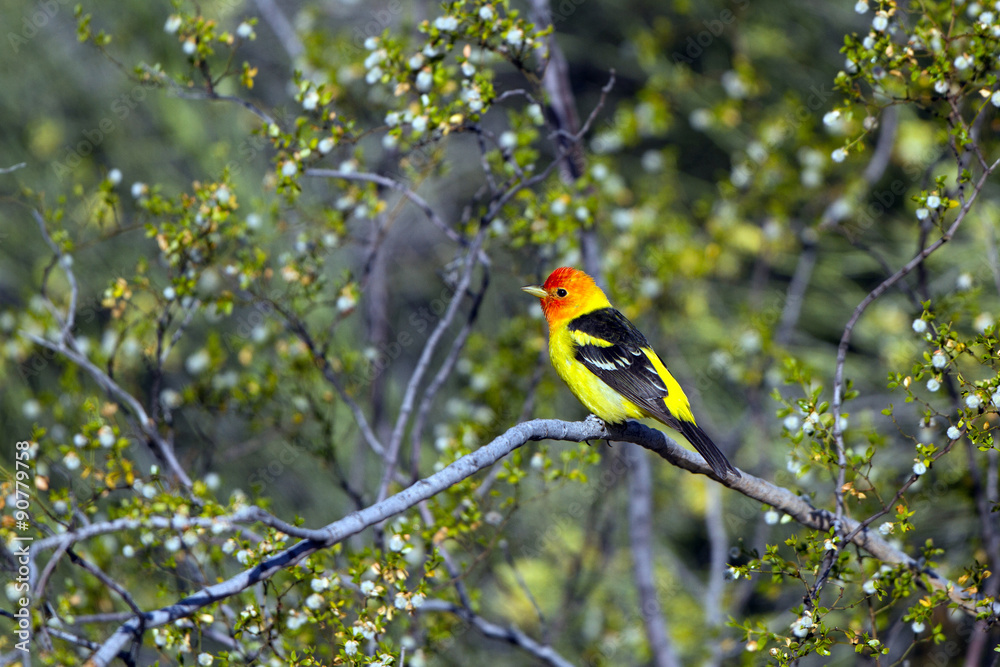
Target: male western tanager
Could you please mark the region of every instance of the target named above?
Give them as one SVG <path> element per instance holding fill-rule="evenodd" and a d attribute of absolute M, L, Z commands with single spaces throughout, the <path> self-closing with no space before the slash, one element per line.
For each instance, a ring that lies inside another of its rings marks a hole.
<path fill-rule="evenodd" d="M 563 267 L 552 272 L 543 286 L 523 286 L 523 291 L 539 298 L 549 329 L 549 352 L 553 366 L 577 398 L 596 416 L 610 424 L 621 424 L 628 418 L 654 418 L 682 434 L 706 460 L 720 478 L 741 476 L 702 429 L 697 426 L 686 395 L 642 334 L 624 315 L 612 306 L 604 293 L 589 275 L 573 268 Z"/>

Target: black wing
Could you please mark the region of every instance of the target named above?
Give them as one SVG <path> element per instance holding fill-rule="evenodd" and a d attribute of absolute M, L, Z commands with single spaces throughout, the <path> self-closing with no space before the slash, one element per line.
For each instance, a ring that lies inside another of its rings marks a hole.
<path fill-rule="evenodd" d="M 577 344 L 575 350 L 575 358 L 582 363 L 601 380 L 633 402 L 654 412 L 665 412 L 661 401 L 669 394 L 666 386 L 642 349 L 650 347 L 645 338 L 624 315 L 614 308 L 603 308 L 576 318 L 568 324 L 569 329 L 606 342 L 611 345 Z"/>
<path fill-rule="evenodd" d="M 706 460 L 720 479 L 728 475 L 741 476 L 703 430 L 694 423 L 678 419 L 667 410 L 663 400 L 669 395 L 667 386 L 642 348 L 650 348 L 647 340 L 624 315 L 614 308 L 603 308 L 576 318 L 569 323 L 568 329 L 611 344 L 576 343 L 574 357 L 606 384 L 684 436 Z"/>

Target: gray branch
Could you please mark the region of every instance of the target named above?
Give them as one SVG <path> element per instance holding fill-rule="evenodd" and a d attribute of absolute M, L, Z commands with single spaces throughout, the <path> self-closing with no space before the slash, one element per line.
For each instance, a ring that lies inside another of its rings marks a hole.
<path fill-rule="evenodd" d="M 652 478 L 648 459 L 645 454 L 634 447 L 626 447 L 624 454 L 629 459 L 628 492 L 628 506 L 629 532 L 634 570 L 633 574 L 637 591 L 641 614 L 655 667 L 679 667 L 679 662 L 668 633 L 667 623 L 657 591 L 654 567 L 654 554 L 652 534 Z"/>
<path fill-rule="evenodd" d="M 517 424 L 485 446 L 457 460 L 440 471 L 375 504 L 337 520 L 316 531 L 296 530 L 311 537 L 222 582 L 205 588 L 168 606 L 144 614 L 145 628 L 151 629 L 190 615 L 204 607 L 232 596 L 294 565 L 318 550 L 332 546 L 439 493 L 496 462 L 530 441 L 551 440 L 574 442 L 608 440 L 629 442 L 642 446 L 679 468 L 708 477 L 736 491 L 785 513 L 807 528 L 825 531 L 834 523 L 835 517 L 829 510 L 813 507 L 808 500 L 786 489 L 744 472 L 741 477 L 719 480 L 701 456 L 682 447 L 664 433 L 634 422 L 610 428 L 594 418 L 579 423 L 550 419 L 539 419 Z M 886 564 L 905 566 L 920 574 L 920 582 L 931 590 L 947 590 L 951 599 L 967 610 L 974 609 L 973 600 L 954 584 L 865 528 L 856 532 L 850 541 Z M 92 657 L 94 666 L 108 665 L 132 638 L 141 621 L 134 619 L 121 625 Z M 849 534 L 859 526 L 858 521 L 845 516 L 842 529 Z"/>

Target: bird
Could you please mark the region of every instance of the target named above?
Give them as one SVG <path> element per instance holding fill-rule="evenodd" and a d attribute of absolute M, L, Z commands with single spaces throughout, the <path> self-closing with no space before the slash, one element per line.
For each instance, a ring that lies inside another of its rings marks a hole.
<path fill-rule="evenodd" d="M 613 307 L 604 292 L 587 273 L 570 267 L 559 267 L 551 273 L 543 285 L 527 285 L 521 290 L 540 299 L 542 310 L 548 325 L 550 359 L 557 373 L 584 406 L 607 424 L 622 424 L 628 419 L 653 418 L 683 435 L 703 457 L 720 479 L 742 477 L 707 434 L 697 425 L 687 396 L 643 335 L 621 312 Z"/>

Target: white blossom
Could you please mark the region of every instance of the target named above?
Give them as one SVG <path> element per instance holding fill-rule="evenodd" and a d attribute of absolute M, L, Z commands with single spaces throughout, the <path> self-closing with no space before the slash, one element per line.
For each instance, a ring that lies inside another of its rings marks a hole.
<path fill-rule="evenodd" d="M 785 417 L 783 424 L 786 429 L 790 432 L 794 433 L 799 430 L 800 424 L 800 418 L 796 415 L 792 414 Z"/>
<path fill-rule="evenodd" d="M 972 65 L 974 61 L 973 57 L 967 54 L 961 54 L 954 59 L 954 65 L 958 70 L 962 70 L 966 69 Z"/>
<path fill-rule="evenodd" d="M 927 324 L 923 319 L 917 318 L 912 323 L 912 328 L 914 332 L 919 333 L 923 333 L 927 331 Z"/>
<path fill-rule="evenodd" d="M 834 150 L 831 154 L 831 159 L 835 162 L 839 163 L 844 161 L 847 156 L 847 151 L 843 148 L 839 148 Z"/>
<path fill-rule="evenodd" d="M 960 429 L 955 426 L 950 426 L 947 431 L 947 437 L 951 440 L 957 440 L 961 435 Z"/>
<path fill-rule="evenodd" d="M 347 313 L 351 311 L 355 308 L 357 301 L 352 291 L 346 291 L 338 296 L 336 303 L 337 310 L 341 313 Z"/>
<path fill-rule="evenodd" d="M 243 39 L 250 39 L 254 37 L 254 32 L 253 27 L 250 23 L 246 22 L 241 22 L 237 28 L 236 32 L 239 37 Z"/>
<path fill-rule="evenodd" d="M 948 361 L 947 357 L 944 353 L 940 351 L 936 351 L 932 356 L 932 365 L 936 368 L 943 368 L 947 365 Z"/>
<path fill-rule="evenodd" d="M 359 643 L 354 640 L 348 640 L 344 645 L 344 652 L 349 656 L 355 655 L 358 651 Z"/>
<path fill-rule="evenodd" d="M 203 652 L 198 655 L 197 660 L 199 665 L 203 667 L 208 667 L 212 664 L 214 659 L 212 655 Z"/>
<path fill-rule="evenodd" d="M 868 595 L 872 595 L 876 593 L 876 588 L 874 580 L 866 580 L 862 587 L 863 592 Z"/>
<path fill-rule="evenodd" d="M 872 21 L 872 28 L 879 32 L 884 32 L 888 26 L 888 16 L 883 12 L 878 12 L 875 16 Z"/>
<path fill-rule="evenodd" d="M 116 440 L 113 430 L 109 426 L 105 425 L 100 428 L 98 432 L 98 441 L 101 446 L 105 448 L 109 448 L 115 444 Z"/>
<path fill-rule="evenodd" d="M 937 195 L 931 195 L 927 197 L 926 203 L 928 207 L 934 209 L 938 208 L 941 204 L 941 198 Z"/>
<path fill-rule="evenodd" d="M 121 181 L 123 176 L 120 169 L 114 168 L 109 171 L 107 176 L 107 180 L 111 183 L 112 186 L 117 186 Z"/>
<path fill-rule="evenodd" d="M 360 585 L 360 589 L 363 594 L 367 596 L 373 595 L 375 591 L 375 586 L 374 582 L 370 580 L 365 580 Z"/>
<path fill-rule="evenodd" d="M 916 621 L 911 624 L 911 628 L 913 632 L 917 634 L 922 633 L 925 629 L 925 624 L 922 622 Z"/>
<path fill-rule="evenodd" d="M 439 30 L 449 32 L 456 30 L 459 24 L 457 17 L 446 15 L 435 19 L 434 26 Z"/>
<path fill-rule="evenodd" d="M 524 34 L 522 30 L 518 28 L 511 28 L 506 33 L 504 37 L 509 44 L 515 48 L 518 48 L 522 46 L 524 41 Z"/>
<path fill-rule="evenodd" d="M 192 55 L 196 52 L 197 46 L 196 41 L 192 38 L 188 38 L 183 44 L 182 48 L 183 52 L 187 55 Z"/>
<path fill-rule="evenodd" d="M 1000 89 L 992 94 L 990 100 L 991 104 L 997 107 L 1000 107 Z"/>
<path fill-rule="evenodd" d="M 855 11 L 859 14 L 863 14 L 868 11 L 869 7 L 867 0 L 858 0 L 854 7 Z"/>
<path fill-rule="evenodd" d="M 305 601 L 305 605 L 307 608 L 315 610 L 320 608 L 323 604 L 323 596 L 318 593 L 313 593 L 307 597 Z"/>
<path fill-rule="evenodd" d="M 927 470 L 926 464 L 922 461 L 918 461 L 912 466 L 913 473 L 919 476 L 925 474 Z"/>
<path fill-rule="evenodd" d="M 771 509 L 765 512 L 764 519 L 766 524 L 770 525 L 774 525 L 778 523 L 780 516 L 778 512 L 773 509 Z"/>
<path fill-rule="evenodd" d="M 173 34 L 178 31 L 182 24 L 182 18 L 178 15 L 170 15 L 167 19 L 164 25 L 164 31 L 169 34 Z"/>
<path fill-rule="evenodd" d="M 981 398 L 976 394 L 968 394 L 965 399 L 965 404 L 968 408 L 973 410 L 977 409 L 981 406 L 982 402 Z"/>
<path fill-rule="evenodd" d="M 801 638 L 806 637 L 809 633 L 810 628 L 813 626 L 813 622 L 810 612 L 807 611 L 800 617 L 796 621 L 791 624 L 790 628 L 794 636 Z"/>
<path fill-rule="evenodd" d="M 281 171 L 282 176 L 287 177 L 291 177 L 297 174 L 298 167 L 294 160 L 288 160 L 283 163 Z"/>
<path fill-rule="evenodd" d="M 894 532 L 894 524 L 891 522 L 882 522 L 877 529 L 880 535 L 886 536 Z"/>
<path fill-rule="evenodd" d="M 433 87 L 433 75 L 429 69 L 425 69 L 417 74 L 415 86 L 420 92 L 427 92 Z"/>
<path fill-rule="evenodd" d="M 335 142 L 334 138 L 330 137 L 326 137 L 319 142 L 317 147 L 320 153 L 325 155 L 331 151 L 335 146 Z"/>
<path fill-rule="evenodd" d="M 484 21 L 490 21 L 494 16 L 494 11 L 490 5 L 485 5 L 480 8 L 478 14 L 480 19 Z"/>
<path fill-rule="evenodd" d="M 940 382 L 936 378 L 932 378 L 928 380 L 926 387 L 929 392 L 935 392 L 939 390 L 940 386 Z"/>
<path fill-rule="evenodd" d="M 309 90 L 303 98 L 302 103 L 302 108 L 308 111 L 315 110 L 319 102 L 319 94 L 314 90 Z"/>

